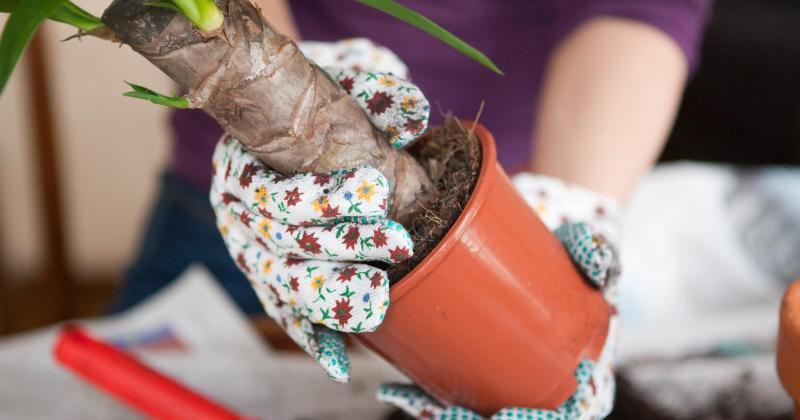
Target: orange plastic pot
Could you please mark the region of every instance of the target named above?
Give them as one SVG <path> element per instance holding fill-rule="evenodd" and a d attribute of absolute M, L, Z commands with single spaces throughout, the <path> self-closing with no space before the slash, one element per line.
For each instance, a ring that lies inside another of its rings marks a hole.
<path fill-rule="evenodd" d="M 356 335 L 357 339 L 375 351 L 443 403 L 465 406 L 485 415 L 490 415 L 507 406 L 555 409 L 574 392 L 577 385 L 572 373 L 583 358 L 597 358 L 605 341 L 611 309 L 600 293 L 585 282 L 558 241 L 541 222 L 516 190 L 497 161 L 493 137 L 483 126 L 475 125 L 474 130 L 482 145 L 482 167 L 475 189 L 462 214 L 438 246 L 411 272 L 391 289 L 391 304 L 384 322 L 376 332 Z"/>
<path fill-rule="evenodd" d="M 781 307 L 779 332 L 776 359 L 778 374 L 784 387 L 795 402 L 795 419 L 800 420 L 800 278 L 789 287 L 785 294 Z"/>

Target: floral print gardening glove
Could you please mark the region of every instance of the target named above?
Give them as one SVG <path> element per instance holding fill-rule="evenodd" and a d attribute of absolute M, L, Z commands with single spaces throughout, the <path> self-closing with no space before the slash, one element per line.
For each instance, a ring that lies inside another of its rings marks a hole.
<path fill-rule="evenodd" d="M 380 172 L 370 167 L 362 167 L 323 174 L 303 174 L 287 177 L 271 170 L 247 152 L 237 140 L 225 135 L 216 148 L 213 160 L 214 174 L 210 196 L 220 232 L 233 259 L 249 280 L 269 316 L 279 323 L 295 342 L 318 361 L 331 379 L 345 383 L 349 378 L 349 361 L 339 332 L 373 332 L 382 322 L 389 304 L 389 285 L 385 271 L 364 263 L 370 261 L 397 263 L 411 256 L 413 247 L 409 235 L 401 225 L 387 219 L 390 184 Z M 427 127 L 429 105 L 419 89 L 405 80 L 408 70 L 394 54 L 365 40 L 353 40 L 336 43 L 301 43 L 301 48 L 320 65 L 325 67 L 356 100 L 375 125 L 389 134 L 388 138 L 396 148 L 408 145 Z"/>
<path fill-rule="evenodd" d="M 303 174 L 287 177 L 269 169 L 231 137 L 227 137 L 216 146 L 213 163 L 215 171 L 210 195 L 218 226 L 231 256 L 250 282 L 269 316 L 279 323 L 295 342 L 318 361 L 332 379 L 345 383 L 349 377 L 349 365 L 342 339 L 335 331 L 352 332 L 374 331 L 382 321 L 389 303 L 389 283 L 385 272 L 361 261 L 399 262 L 411 256 L 413 246 L 409 235 L 401 225 L 387 219 L 386 206 L 390 189 L 387 179 L 377 170 L 367 167 L 324 174 Z"/>
<path fill-rule="evenodd" d="M 590 283 L 602 289 L 607 300 L 614 306 L 617 300 L 616 281 L 620 273 L 616 243 L 618 243 L 620 226 L 617 203 L 612 199 L 577 186 L 571 186 L 558 179 L 529 173 L 513 176 L 512 181 L 525 199 L 545 224 L 559 239 L 579 269 Z M 578 385 L 575 393 L 560 406 L 554 410 L 512 407 L 504 409 L 492 416 L 491 420 L 531 419 L 566 420 L 578 419 L 589 420 L 605 418 L 612 410 L 615 391 L 613 365 L 617 326 L 616 316 L 612 316 L 605 345 L 597 361 L 583 360 L 574 372 Z M 452 419 L 483 420 L 482 416 L 465 408 L 456 406 L 445 407 L 414 384 L 384 384 L 378 392 L 377 398 L 401 409 L 417 419 Z"/>
<path fill-rule="evenodd" d="M 617 301 L 616 282 L 620 274 L 620 265 L 617 245 L 620 239 L 620 225 L 618 204 L 612 198 L 576 185 L 570 185 L 556 178 L 528 173 L 521 173 L 512 178 L 514 185 L 543 222 L 560 240 L 576 265 L 590 283 L 603 290 L 607 300 L 615 306 Z"/>
<path fill-rule="evenodd" d="M 305 41 L 298 43 L 302 52 L 326 71 L 356 101 L 376 127 L 388 134 L 391 144 L 396 148 L 401 148 L 410 144 L 427 128 L 430 108 L 427 100 L 419 89 L 409 81 L 408 68 L 394 53 L 363 38 L 355 38 L 332 43 Z"/>

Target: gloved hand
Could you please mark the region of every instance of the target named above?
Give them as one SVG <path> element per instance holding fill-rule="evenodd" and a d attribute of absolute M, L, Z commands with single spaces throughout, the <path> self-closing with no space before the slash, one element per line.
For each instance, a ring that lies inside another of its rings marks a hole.
<path fill-rule="evenodd" d="M 269 169 L 243 148 L 237 140 L 225 136 L 217 146 L 213 157 L 214 173 L 210 197 L 220 231 L 232 257 L 251 283 L 268 315 L 279 323 L 295 342 L 318 361 L 331 379 L 345 383 L 349 378 L 349 361 L 339 332 L 373 332 L 382 322 L 389 303 L 389 284 L 384 270 L 362 263 L 367 261 L 400 262 L 412 255 L 413 245 L 405 228 L 386 218 L 390 191 L 388 180 L 377 169 L 362 167 L 323 174 L 301 174 L 287 178 Z M 394 54 L 365 40 L 351 40 L 333 44 L 301 43 L 301 49 L 334 77 L 353 96 L 376 126 L 385 131 L 395 148 L 409 145 L 427 126 L 429 105 L 419 89 L 408 81 L 406 68 Z"/>
<path fill-rule="evenodd" d="M 396 148 L 401 148 L 410 144 L 427 128 L 430 108 L 427 100 L 419 89 L 409 81 L 408 69 L 402 61 L 388 49 L 378 46 L 366 39 L 356 38 L 332 43 L 327 43 L 308 41 L 300 42 L 299 46 L 304 55 L 322 67 L 356 101 L 376 127 L 389 134 L 391 144 Z"/>
<path fill-rule="evenodd" d="M 580 187 L 567 185 L 558 179 L 527 173 L 511 178 L 516 187 L 545 224 L 560 240 L 576 265 L 591 284 L 603 289 L 604 295 L 612 305 L 616 305 L 616 281 L 620 273 L 619 259 L 615 245 L 619 239 L 618 207 L 614 200 Z M 519 419 L 602 419 L 612 411 L 615 388 L 613 364 L 617 325 L 616 316 L 612 316 L 605 345 L 597 361 L 583 360 L 574 373 L 578 384 L 576 391 L 571 397 L 555 410 L 547 410 L 513 407 L 504 409 L 492 416 L 491 420 Z M 456 406 L 444 407 L 414 384 L 384 384 L 378 392 L 377 399 L 392 404 L 418 419 L 463 419 L 478 420 L 484 418 L 465 408 Z"/>
<path fill-rule="evenodd" d="M 617 301 L 616 282 L 620 274 L 620 262 L 617 245 L 620 240 L 620 225 L 618 205 L 614 199 L 579 186 L 569 185 L 556 178 L 528 173 L 522 173 L 513 177 L 512 181 L 517 189 L 543 222 L 560 240 L 580 270 L 591 284 L 602 289 L 607 300 L 615 306 Z"/>

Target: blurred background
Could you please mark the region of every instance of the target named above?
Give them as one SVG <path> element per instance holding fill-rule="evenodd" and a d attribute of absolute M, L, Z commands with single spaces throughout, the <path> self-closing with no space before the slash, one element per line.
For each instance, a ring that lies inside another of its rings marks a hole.
<path fill-rule="evenodd" d="M 0 238 L 0 279 L 0 331 L 7 333 L 31 328 L 60 319 L 99 310 L 132 256 L 157 185 L 157 178 L 169 156 L 167 109 L 121 96 L 127 90 L 122 78 L 167 92 L 172 88 L 169 80 L 144 59 L 126 49 L 91 39 L 60 41 L 72 35 L 74 30 L 64 25 L 45 22 L 12 78 L 0 102 L 0 123 L 4 127 L 0 136 L 5 149 L 0 158 Z M 102 10 L 108 3 L 101 0 L 87 0 L 86 10 Z"/>
<path fill-rule="evenodd" d="M 73 34 L 68 27 L 45 22 L 0 99 L 0 141 L 4 147 L 0 157 L 0 336 L 29 330 L 61 320 L 99 314 L 134 255 L 160 175 L 169 157 L 168 109 L 121 96 L 127 89 L 122 78 L 167 93 L 173 88 L 169 80 L 139 56 L 123 48 L 90 39 L 59 42 Z M 665 162 L 688 160 L 741 165 L 745 167 L 773 164 L 800 166 L 800 3 L 793 0 L 726 0 L 716 2 L 713 18 L 706 33 L 699 71 L 688 86 L 676 125 L 660 161 Z M 86 10 L 102 10 L 107 0 L 85 0 Z M 280 342 L 280 334 L 267 323 L 261 328 Z"/>

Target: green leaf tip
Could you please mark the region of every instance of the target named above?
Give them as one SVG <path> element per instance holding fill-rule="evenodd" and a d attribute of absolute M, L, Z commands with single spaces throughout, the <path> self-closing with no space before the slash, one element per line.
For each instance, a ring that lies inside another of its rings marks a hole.
<path fill-rule="evenodd" d="M 146 100 L 147 100 L 155 104 L 181 109 L 189 108 L 190 104 L 187 98 L 178 96 L 167 96 L 154 91 L 148 88 L 132 83 L 125 81 L 133 90 L 133 91 L 123 93 L 123 96 Z"/>
<path fill-rule="evenodd" d="M 388 14 L 413 26 L 429 34 L 450 46 L 470 58 L 483 65 L 497 74 L 504 75 L 503 71 L 496 65 L 484 54 L 426 17 L 411 9 L 398 3 L 393 0 L 355 0 L 361 3 Z"/>
<path fill-rule="evenodd" d="M 68 0 L 62 0 L 60 3 L 47 17 L 52 20 L 70 25 L 84 32 L 90 32 L 104 26 L 100 18 L 93 15 Z M 23 0 L 0 0 L 0 13 L 13 13 Z"/>
<path fill-rule="evenodd" d="M 76 5 L 68 1 L 63 1 L 62 5 L 55 10 L 49 17 L 50 19 L 71 25 L 80 30 L 88 33 L 103 27 L 105 26 L 99 18 L 87 12 Z"/>

